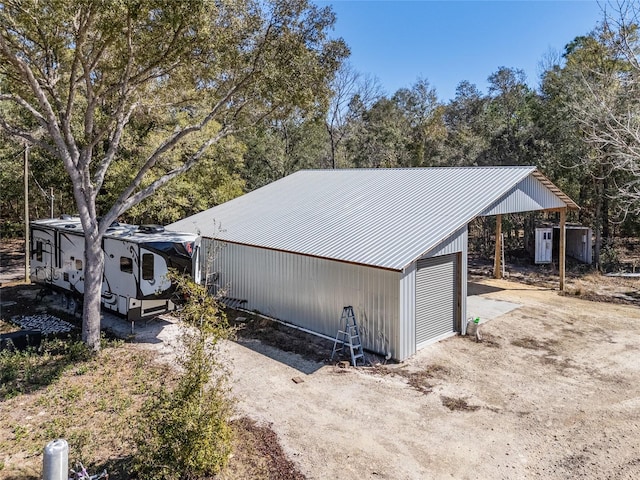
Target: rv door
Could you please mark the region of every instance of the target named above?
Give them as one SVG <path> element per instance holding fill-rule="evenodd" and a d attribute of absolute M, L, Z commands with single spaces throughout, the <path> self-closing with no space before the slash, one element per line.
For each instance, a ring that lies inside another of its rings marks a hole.
<path fill-rule="evenodd" d="M 53 278 L 55 265 L 54 264 L 54 257 L 55 241 L 54 237 L 56 233 L 54 230 L 32 228 L 31 233 L 31 256 L 30 260 L 31 266 L 31 275 L 36 282 L 45 283 L 51 283 Z"/>
<path fill-rule="evenodd" d="M 144 248 L 140 248 L 140 278 L 139 282 L 142 298 L 163 292 L 171 286 L 171 282 L 167 279 L 168 267 L 166 259 L 160 255 Z"/>

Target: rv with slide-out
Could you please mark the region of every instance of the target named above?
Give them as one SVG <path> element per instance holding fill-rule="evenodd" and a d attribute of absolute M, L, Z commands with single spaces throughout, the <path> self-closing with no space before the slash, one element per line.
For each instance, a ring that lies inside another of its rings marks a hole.
<path fill-rule="evenodd" d="M 105 309 L 121 314 L 132 320 L 148 317 L 177 309 L 173 298 L 174 288 L 166 276 L 170 268 L 186 274 L 192 275 L 197 234 L 165 231 L 164 227 L 156 225 L 134 225 L 114 223 L 105 233 L 102 244 L 104 255 L 104 269 L 101 301 Z M 32 279 L 37 283 L 81 298 L 84 293 L 85 241 L 82 226 L 78 217 L 64 216 L 56 219 L 39 220 L 31 222 L 30 258 Z"/>

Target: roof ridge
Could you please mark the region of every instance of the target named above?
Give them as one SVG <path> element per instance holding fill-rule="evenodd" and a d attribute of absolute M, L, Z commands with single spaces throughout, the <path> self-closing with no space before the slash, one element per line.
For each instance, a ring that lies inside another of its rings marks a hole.
<path fill-rule="evenodd" d="M 301 172 L 361 172 L 365 171 L 369 172 L 382 171 L 414 171 L 437 170 L 450 170 L 454 169 L 467 170 L 494 169 L 519 169 L 534 170 L 538 168 L 534 165 L 494 165 L 496 166 L 486 165 L 482 166 L 439 166 L 417 167 L 386 167 L 376 168 L 372 167 L 360 168 L 338 168 L 334 169 L 330 168 L 319 168 L 301 169 L 289 175 L 294 175 Z"/>

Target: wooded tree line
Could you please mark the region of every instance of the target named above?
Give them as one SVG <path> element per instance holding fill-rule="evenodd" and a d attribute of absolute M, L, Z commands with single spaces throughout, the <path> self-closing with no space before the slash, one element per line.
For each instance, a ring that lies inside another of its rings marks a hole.
<path fill-rule="evenodd" d="M 355 71 L 346 64 L 342 66 L 332 84 L 333 96 L 326 116 L 322 118 L 291 118 L 252 130 L 244 139 L 248 146 L 240 172 L 250 190 L 302 168 L 371 168 L 504 165 L 535 165 L 583 208 L 571 219 L 592 227 L 596 235 L 595 258 L 599 258 L 600 249 L 615 237 L 640 235 L 639 168 L 640 164 L 639 95 L 638 40 L 635 21 L 628 23 L 628 10 L 624 22 L 608 18 L 588 35 L 576 37 L 557 58 L 548 58 L 537 88 L 528 87 L 523 70 L 501 67 L 488 77 L 488 91 L 484 93 L 467 81 L 459 82 L 454 99 L 442 103 L 427 79 L 418 79 L 411 87 L 400 89 L 392 95 L 384 94 L 374 80 Z"/>
<path fill-rule="evenodd" d="M 595 228 L 597 250 L 614 236 L 640 235 L 640 76 L 638 26 L 639 7 L 632 2 L 607 6 L 601 23 L 589 34 L 575 38 L 557 58 L 546 58 L 538 87 L 530 88 L 521 69 L 500 67 L 490 77 L 487 93 L 462 80 L 453 99 L 443 103 L 426 78 L 392 94 L 385 93 L 375 78 L 349 67 L 347 45 L 329 34 L 335 18 L 330 8 L 319 8 L 305 0 L 193 0 L 177 2 L 15 0 L 0 5 L 0 180 L 3 235 L 21 231 L 24 203 L 22 170 L 24 145 L 30 145 L 31 216 L 48 217 L 51 186 L 55 196 L 55 215 L 79 212 L 98 268 L 102 260 L 96 245 L 112 221 L 166 224 L 220 203 L 304 168 L 370 168 L 492 165 L 535 165 L 582 207 L 576 220 Z M 95 269 L 98 297 L 100 268 Z"/>
<path fill-rule="evenodd" d="M 536 165 L 583 207 L 578 220 L 594 227 L 605 240 L 615 235 L 639 235 L 638 160 L 640 142 L 625 142 L 638 139 L 635 129 L 638 103 L 638 41 L 634 17 L 626 10 L 623 17 L 609 17 L 589 34 L 574 39 L 557 58 L 547 58 L 538 89 L 529 88 L 523 70 L 501 66 L 488 78 L 489 88 L 485 94 L 467 80 L 459 82 L 454 99 L 442 103 L 427 79 L 419 79 L 411 86 L 386 95 L 376 80 L 343 63 L 333 79 L 326 107 L 311 112 L 294 109 L 285 117 L 261 122 L 232 135 L 209 150 L 191 170 L 122 215 L 120 219 L 136 223 L 147 222 L 168 223 L 223 202 L 303 168 L 372 168 L 489 165 Z M 58 159 L 42 149 L 31 149 L 32 215 L 37 218 L 49 216 L 50 187 L 54 188 L 55 215 L 75 212 L 71 182 Z M 20 225 L 23 214 L 22 146 L 5 135 L 0 149 L 3 221 Z M 99 210 L 108 209 L 132 173 L 128 156 L 142 154 L 140 145 L 149 144 L 145 122 L 133 127 L 126 141 L 128 153 L 115 160 L 114 168 L 107 174 L 98 203 Z"/>

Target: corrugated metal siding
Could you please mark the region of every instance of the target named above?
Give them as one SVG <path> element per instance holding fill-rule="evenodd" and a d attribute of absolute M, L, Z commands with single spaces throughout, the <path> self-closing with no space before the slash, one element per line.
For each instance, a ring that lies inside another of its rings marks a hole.
<path fill-rule="evenodd" d="M 549 209 L 566 207 L 566 204 L 541 182 L 533 176 L 528 176 L 511 189 L 505 196 L 499 199 L 492 205 L 482 212 L 480 216 L 489 216 L 500 214 Z"/>
<path fill-rule="evenodd" d="M 399 335 L 399 286 L 400 273 L 392 271 L 241 245 L 227 243 L 218 250 L 212 265 L 213 271 L 218 272 L 218 284 L 226 290 L 226 296 L 248 300 L 245 308 L 333 337 L 341 326 L 339 322 L 343 307 L 353 305 L 361 332 L 364 347 L 381 354 L 391 353 L 395 359 Z M 203 251 L 210 251 L 222 243 L 207 239 L 203 239 Z"/>
<path fill-rule="evenodd" d="M 566 255 L 588 264 L 592 264 L 592 230 L 587 227 L 566 226 Z"/>
<path fill-rule="evenodd" d="M 468 286 L 468 269 L 468 228 L 466 224 L 462 229 L 458 230 L 457 232 L 442 243 L 423 256 L 422 258 L 427 258 L 435 256 L 445 255 L 455 253 L 459 253 L 458 263 L 461 275 L 458 287 L 459 294 L 460 326 L 460 330 L 462 334 L 466 334 L 467 319 L 466 316 L 466 305 Z"/>
<path fill-rule="evenodd" d="M 457 317 L 457 300 L 458 296 L 457 287 L 458 280 L 457 275 L 456 254 L 447 255 L 419 260 L 417 263 L 416 278 L 416 349 L 452 334 L 455 329 L 455 324 Z"/>
<path fill-rule="evenodd" d="M 416 261 L 406 268 L 401 276 L 400 283 L 400 329 L 399 342 L 395 359 L 401 361 L 408 358 L 416 353 L 415 330 L 415 314 L 416 292 L 415 283 Z"/>
<path fill-rule="evenodd" d="M 204 236 L 237 243 L 392 269 L 400 271 L 425 252 L 431 249 L 483 211 L 517 184 L 535 171 L 535 167 L 469 167 L 465 168 L 368 169 L 301 171 L 231 201 L 170 225 L 174 230 L 201 231 Z"/>
<path fill-rule="evenodd" d="M 467 249 L 468 236 L 467 235 L 467 225 L 458 230 L 434 248 L 420 257 L 420 259 L 460 252 L 465 252 Z"/>
<path fill-rule="evenodd" d="M 466 240 L 465 241 L 465 248 L 463 252 L 458 254 L 458 263 L 460 270 L 459 300 L 460 318 L 460 333 L 465 336 L 468 322 L 467 315 L 468 276 L 468 252 Z M 466 237 L 466 230 L 465 232 L 465 239 Z"/>
<path fill-rule="evenodd" d="M 403 271 L 400 280 L 400 342 L 398 346 L 398 356 L 394 358 L 401 361 L 408 358 L 416 353 L 416 328 L 415 324 L 416 314 L 416 262 L 414 262 Z M 467 266 L 468 238 L 468 231 L 466 225 L 421 258 L 429 258 L 435 256 L 457 253 L 458 257 L 457 261 L 460 268 L 459 291 L 458 295 L 461 325 L 461 333 L 466 333 Z"/>
<path fill-rule="evenodd" d="M 580 208 L 574 201 L 563 192 L 544 175 L 537 170 L 531 173 L 536 178 L 560 199 L 566 205 L 569 210 L 579 210 Z"/>

